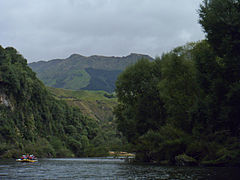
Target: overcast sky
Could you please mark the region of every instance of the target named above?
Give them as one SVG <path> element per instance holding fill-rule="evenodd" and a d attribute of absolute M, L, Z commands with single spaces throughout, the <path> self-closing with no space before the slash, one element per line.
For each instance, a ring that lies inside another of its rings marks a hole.
<path fill-rule="evenodd" d="M 131 53 L 136 53 L 147 54 L 153 57 L 159 56 L 177 46 L 182 45 L 188 42 L 202 40 L 204 36 L 202 29 L 198 23 L 198 16 L 197 11 L 202 0 L 0 0 L 0 43 L 3 47 L 12 46 L 16 48 L 29 62 L 59 58 L 65 58 L 75 53 L 87 56 L 92 55 L 121 56 L 125 56 Z"/>

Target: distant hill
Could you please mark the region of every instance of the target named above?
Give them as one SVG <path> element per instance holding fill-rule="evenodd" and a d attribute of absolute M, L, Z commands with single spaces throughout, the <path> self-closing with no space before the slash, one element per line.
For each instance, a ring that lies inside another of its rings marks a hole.
<path fill-rule="evenodd" d="M 48 61 L 41 61 L 28 64 L 37 74 L 38 78 L 42 80 L 46 85 L 51 87 L 78 90 L 82 89 L 87 90 L 103 90 L 109 92 L 113 92 L 115 88 L 115 82 L 119 74 L 128 66 L 136 62 L 142 58 L 146 58 L 150 60 L 150 61 L 154 59 L 148 55 L 136 54 L 133 53 L 129 55 L 123 57 L 119 57 L 95 56 L 97 55 L 86 57 L 78 54 L 74 54 L 69 57 L 65 59 L 56 59 Z"/>

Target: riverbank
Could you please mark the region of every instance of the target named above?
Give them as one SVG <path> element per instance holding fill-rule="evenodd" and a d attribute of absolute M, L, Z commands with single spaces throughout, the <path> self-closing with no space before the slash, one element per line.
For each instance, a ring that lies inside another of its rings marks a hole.
<path fill-rule="evenodd" d="M 207 160 L 199 161 L 185 154 L 181 154 L 181 155 L 176 156 L 170 160 L 159 160 L 161 161 L 151 160 L 147 162 L 150 164 L 154 164 L 164 166 L 170 166 L 195 167 L 240 167 L 240 163 L 239 159 L 235 159 L 233 160 L 228 156 L 221 157 L 217 159 L 213 160 Z M 133 160 L 136 162 L 142 162 L 137 155 L 136 157 L 137 158 Z"/>

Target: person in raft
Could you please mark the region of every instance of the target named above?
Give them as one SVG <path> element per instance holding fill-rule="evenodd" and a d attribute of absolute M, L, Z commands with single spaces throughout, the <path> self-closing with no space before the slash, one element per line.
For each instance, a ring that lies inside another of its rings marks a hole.
<path fill-rule="evenodd" d="M 21 159 L 24 160 L 22 159 L 26 159 L 26 155 L 22 155 Z"/>

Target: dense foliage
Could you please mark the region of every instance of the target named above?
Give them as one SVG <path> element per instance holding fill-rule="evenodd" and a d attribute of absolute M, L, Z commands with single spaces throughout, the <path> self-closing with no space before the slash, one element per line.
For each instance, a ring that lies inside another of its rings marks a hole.
<path fill-rule="evenodd" d="M 134 145 L 133 148 L 137 153 L 137 158 L 142 161 L 156 161 L 162 163 L 178 163 L 179 159 L 183 157 L 191 157 L 192 161 L 208 165 L 239 165 L 240 159 L 240 85 L 240 55 L 239 51 L 240 43 L 240 12 L 240 2 L 237 0 L 205 0 L 201 6 L 199 11 L 200 17 L 200 23 L 207 34 L 207 39 L 196 43 L 190 43 L 184 46 L 175 49 L 152 62 L 146 59 L 142 59 L 135 64 L 127 68 L 119 77 L 116 83 L 116 91 L 119 102 L 115 110 L 119 130 L 125 135 L 130 143 Z"/>
<path fill-rule="evenodd" d="M 38 156 L 58 157 L 87 156 L 89 153 L 92 140 L 96 137 L 98 128 L 96 121 L 82 115 L 82 114 L 78 108 L 68 106 L 64 101 L 56 100 L 47 90 L 41 81 L 37 79 L 35 74 L 27 65 L 27 61 L 13 48 L 9 47 L 4 49 L 0 46 L 0 122 L 0 157 L 10 157 L 17 156 L 23 153 L 33 153 Z"/>

